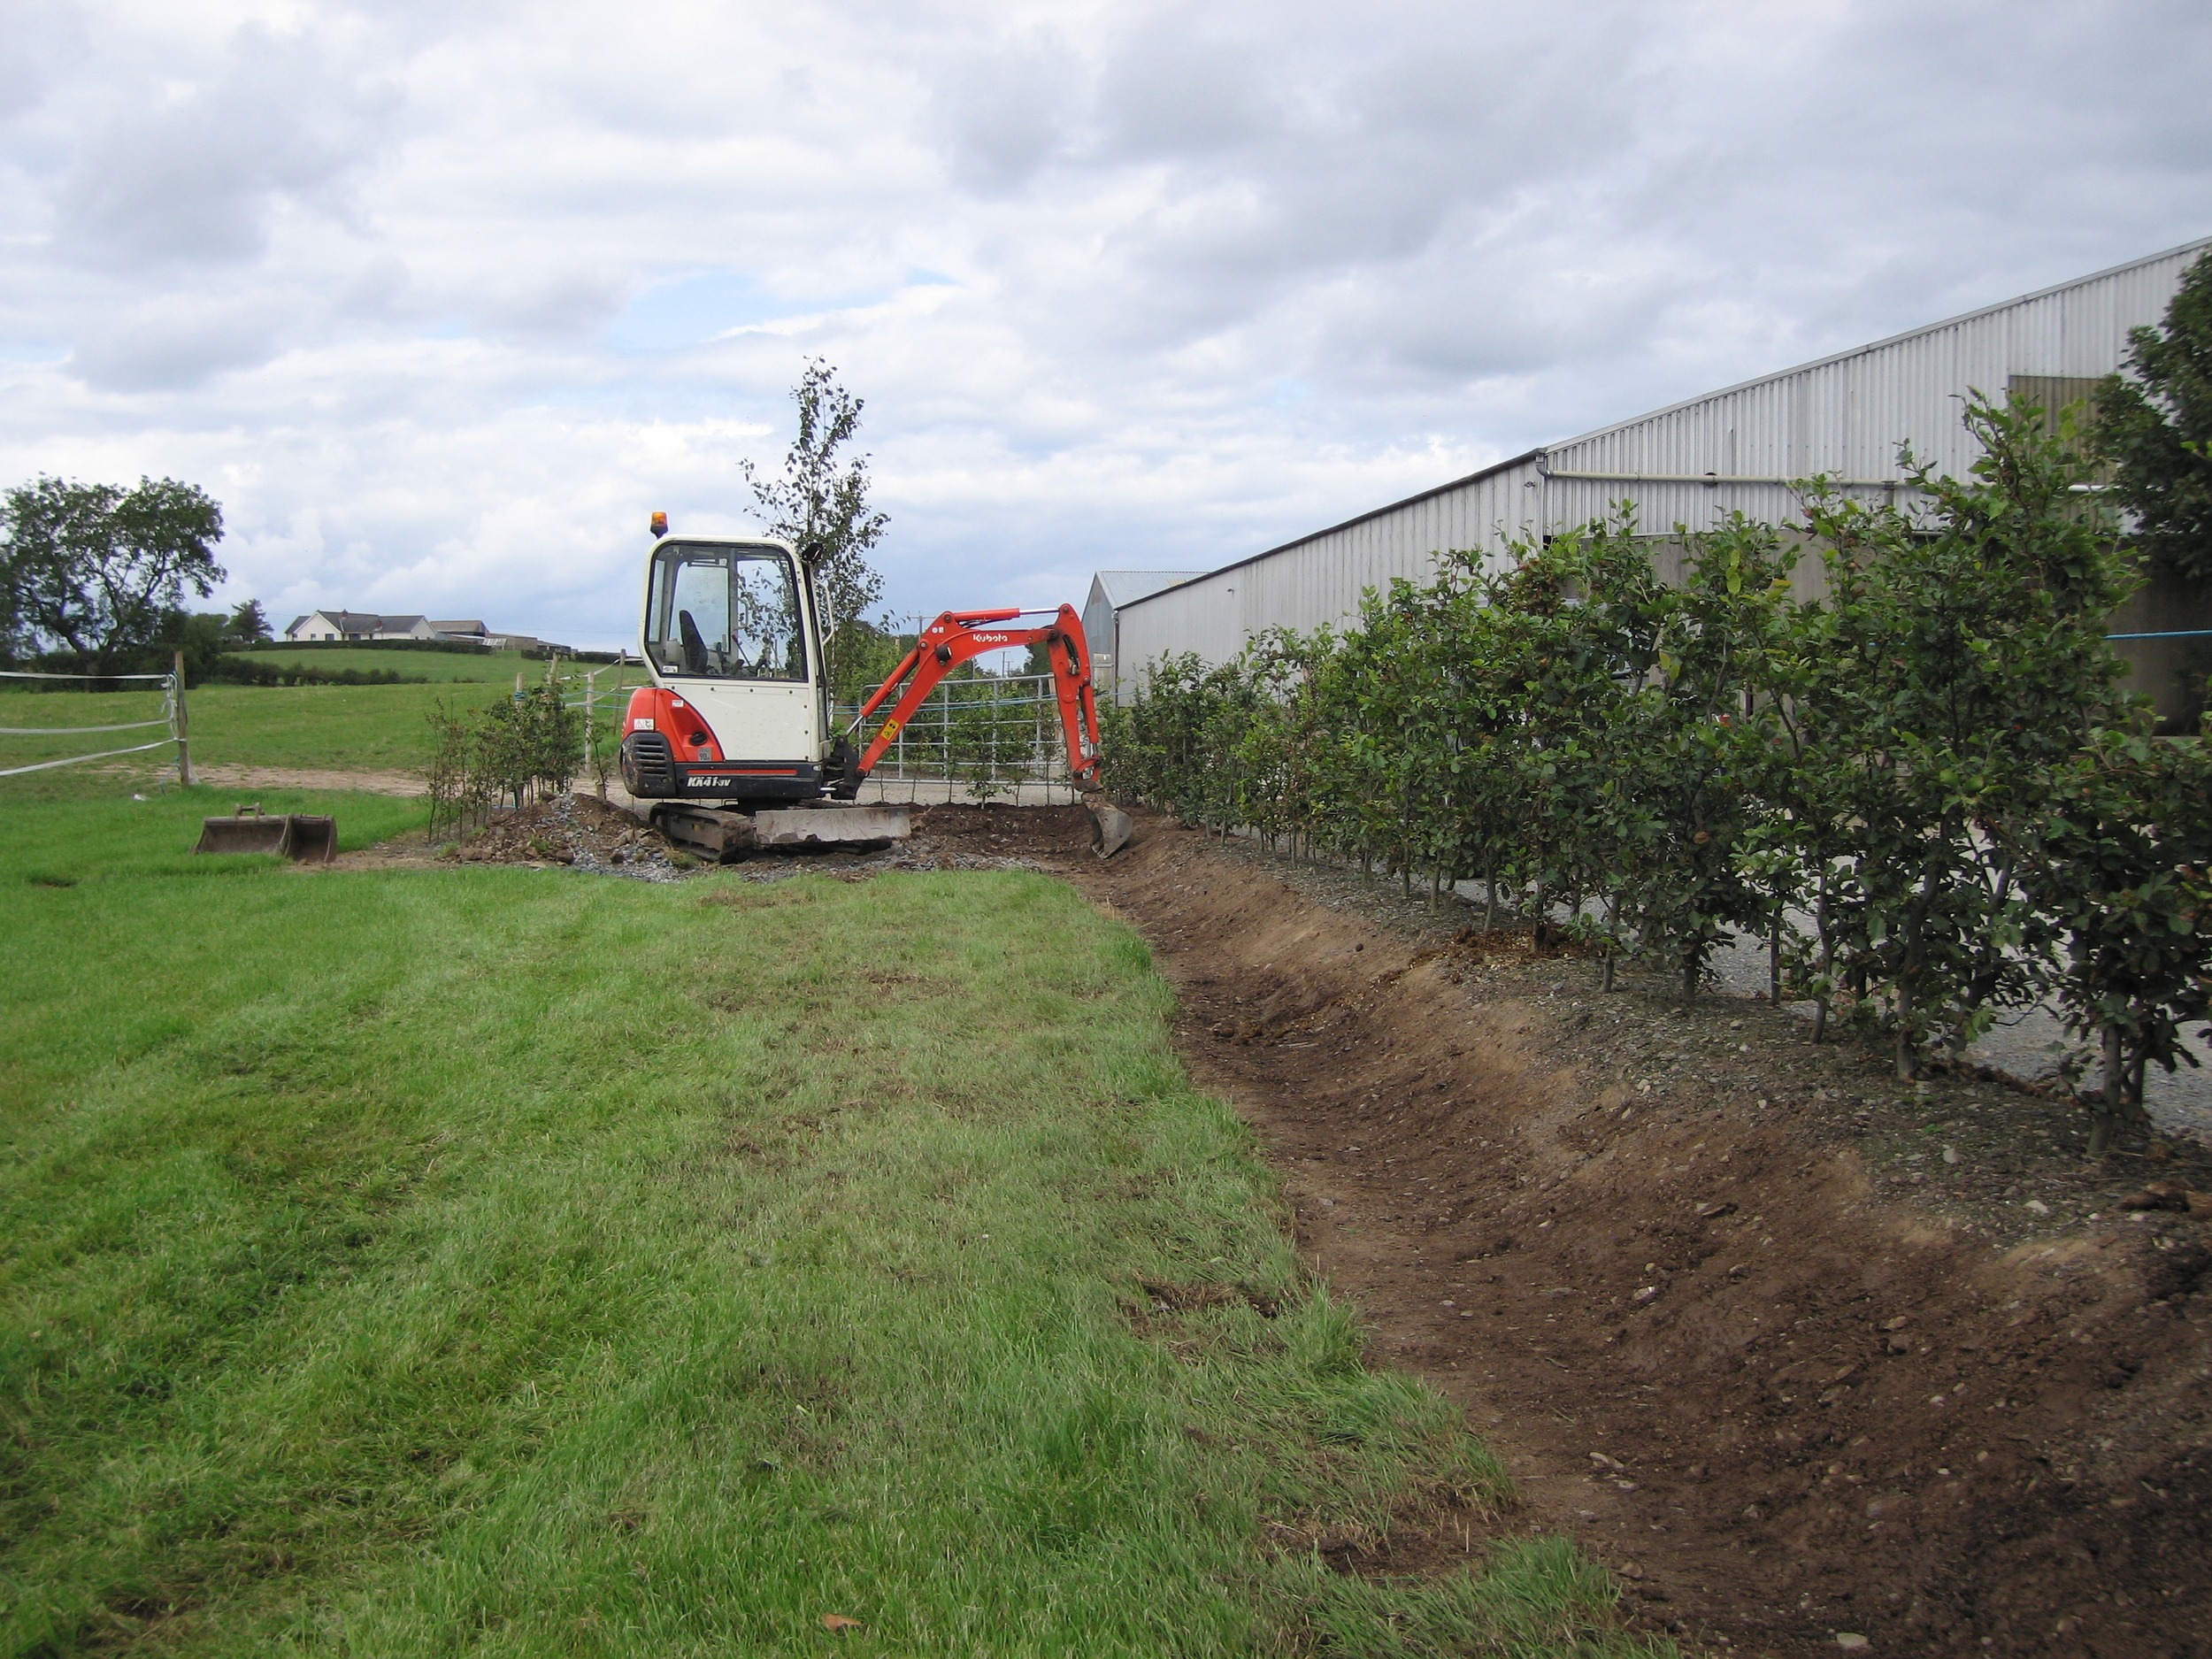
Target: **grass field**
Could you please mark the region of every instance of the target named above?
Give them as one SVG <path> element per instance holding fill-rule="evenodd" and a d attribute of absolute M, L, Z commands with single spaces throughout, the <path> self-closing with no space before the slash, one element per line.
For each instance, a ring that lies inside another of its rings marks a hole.
<path fill-rule="evenodd" d="M 670 887 L 500 867 L 351 875 L 185 856 L 205 799 L 10 799 L 0 853 L 0 1005 L 12 1035 L 0 1079 L 1 1654 L 690 1655 L 1628 1654 L 1603 1577 L 1553 1539 L 1502 1545 L 1483 1569 L 1420 1584 L 1339 1577 L 1306 1544 L 1379 1528 L 1448 1494 L 1496 1500 L 1496 1467 L 1417 1384 L 1363 1368 L 1356 1322 L 1302 1279 L 1245 1129 L 1186 1083 L 1166 1040 L 1170 998 L 1140 940 L 1046 878 L 996 872 L 751 884 L 727 872 Z M 409 823 L 411 802 L 320 797 L 359 840 Z M 1144 1281 L 1243 1287 L 1181 1314 L 1154 1310 Z"/>
<path fill-rule="evenodd" d="M 192 689 L 187 696 L 194 757 L 198 763 L 350 770 L 404 770 L 419 764 L 427 747 L 426 716 L 440 701 L 450 709 L 472 710 L 512 692 L 511 672 L 495 680 L 389 686 L 207 687 Z M 14 728 L 115 725 L 158 717 L 163 701 L 157 690 L 105 693 L 53 692 L 0 694 L 0 726 Z M 158 729 L 109 734 L 0 735 L 0 769 L 119 747 L 158 738 Z M 381 657 L 377 667 L 420 661 L 470 663 L 470 659 L 434 653 L 354 653 L 355 657 Z M 116 764 L 152 768 L 174 760 L 171 749 Z M 600 709 L 612 713 L 621 703 L 603 694 Z M 541 678 L 545 664 L 524 664 Z M 20 781 L 0 779 L 0 792 Z"/>
<path fill-rule="evenodd" d="M 401 770 L 419 764 L 427 747 L 426 716 L 441 699 L 450 708 L 474 709 L 511 692 L 511 680 L 502 684 L 455 682 L 401 686 L 206 687 L 188 693 L 193 755 L 197 763 L 357 770 Z M 161 710 L 158 692 L 50 693 L 0 696 L 0 725 L 12 727 L 92 726 L 150 718 Z M 161 734 L 156 730 L 135 734 L 0 737 L 0 766 L 14 766 L 147 741 Z M 171 750 L 155 753 L 148 765 L 173 762 Z M 6 779 L 0 790 L 19 781 Z"/>

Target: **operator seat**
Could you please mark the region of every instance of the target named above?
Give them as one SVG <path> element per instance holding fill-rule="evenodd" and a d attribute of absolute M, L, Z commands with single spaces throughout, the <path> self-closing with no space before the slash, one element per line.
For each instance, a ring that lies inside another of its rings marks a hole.
<path fill-rule="evenodd" d="M 707 656 L 705 643 L 692 615 L 687 610 L 679 611 L 680 634 L 686 673 L 703 678 L 708 672 Z"/>

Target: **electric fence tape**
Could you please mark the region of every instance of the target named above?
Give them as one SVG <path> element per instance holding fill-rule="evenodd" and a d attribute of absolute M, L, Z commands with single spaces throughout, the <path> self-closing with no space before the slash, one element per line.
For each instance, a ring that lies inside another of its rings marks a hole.
<path fill-rule="evenodd" d="M 0 736 L 32 736 L 53 734 L 91 734 L 141 729 L 157 726 L 166 727 L 170 735 L 152 742 L 90 754 L 1 769 L 0 777 L 13 776 L 164 748 L 176 741 L 173 675 L 166 674 L 73 675 L 0 670 L 0 679 L 73 680 L 127 680 L 159 681 L 165 687 L 165 708 L 162 716 L 153 719 L 113 725 L 69 727 L 0 727 Z"/>

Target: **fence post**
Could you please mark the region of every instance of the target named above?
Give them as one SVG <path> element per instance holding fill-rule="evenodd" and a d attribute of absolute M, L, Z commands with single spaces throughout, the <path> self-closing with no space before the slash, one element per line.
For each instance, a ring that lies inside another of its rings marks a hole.
<path fill-rule="evenodd" d="M 188 749 L 188 728 L 183 653 L 179 650 L 173 654 L 173 677 L 175 733 L 178 749 L 178 761 L 180 787 L 188 787 L 196 784 Z"/>
<path fill-rule="evenodd" d="M 603 774 L 597 768 L 595 741 L 595 708 L 596 668 L 586 672 L 583 677 L 585 687 L 583 728 L 585 763 L 592 770 L 599 798 L 604 799 Z"/>

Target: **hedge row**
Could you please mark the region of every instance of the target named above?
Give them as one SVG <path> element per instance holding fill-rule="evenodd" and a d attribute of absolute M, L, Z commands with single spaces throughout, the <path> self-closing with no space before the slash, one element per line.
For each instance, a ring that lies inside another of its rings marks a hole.
<path fill-rule="evenodd" d="M 2188 1061 L 2182 1030 L 2207 1018 L 2212 951 L 2212 768 L 2203 740 L 2158 741 L 2102 636 L 2137 570 L 2073 446 L 2070 419 L 2048 435 L 2040 409 L 1976 403 L 1964 416 L 1985 451 L 1965 481 L 1936 477 L 1905 454 L 1920 506 L 1871 506 L 1809 484 L 1801 526 L 1734 519 L 1710 532 L 1676 531 L 1686 575 L 1675 585 L 1655 575 L 1650 542 L 1626 514 L 1510 551 L 1503 568 L 1478 553 L 1441 555 L 1435 580 L 1371 593 L 1349 631 L 1265 634 L 1233 662 L 1208 669 L 1192 657 L 1152 664 L 1141 695 L 1109 715 L 1104 761 L 1113 786 L 1218 830 L 1236 829 L 1432 884 L 1471 879 L 1541 931 L 1561 926 L 1603 953 L 1606 986 L 1624 956 L 1667 970 L 1693 995 L 1716 949 L 1746 933 L 1769 945 L 1772 995 L 1815 1001 L 1819 1036 L 1835 1015 L 1892 1044 L 1900 1077 L 1974 1041 L 2004 1012 L 2054 998 L 2074 1032 L 2098 1041 L 2106 1064 L 2093 1146 L 2139 1121 L 2145 1067 Z M 1794 599 L 1790 572 L 1809 557 L 1825 567 L 1825 596 Z"/>
<path fill-rule="evenodd" d="M 217 658 L 202 674 L 191 677 L 194 684 L 227 684 L 262 687 L 340 685 L 348 686 L 429 683 L 425 677 L 402 675 L 396 669 L 333 669 L 323 666 L 260 661 L 244 656 L 228 655 Z"/>

